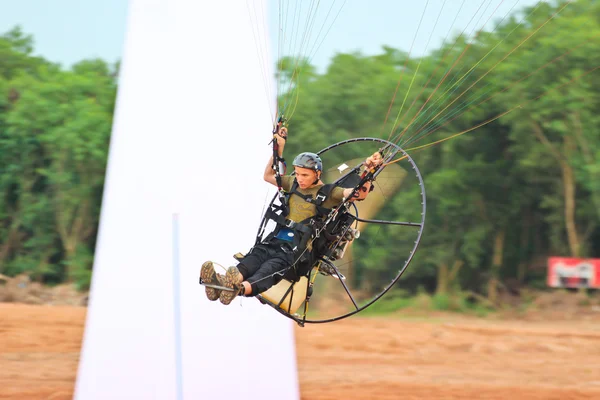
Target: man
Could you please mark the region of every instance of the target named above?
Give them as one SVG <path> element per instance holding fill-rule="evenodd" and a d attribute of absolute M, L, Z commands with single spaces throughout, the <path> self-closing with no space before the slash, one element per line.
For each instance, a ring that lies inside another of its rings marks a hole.
<path fill-rule="evenodd" d="M 324 184 L 320 179 L 323 169 L 322 161 L 318 155 L 313 153 L 301 153 L 293 161 L 295 176 L 287 175 L 281 177 L 281 186 L 286 193 L 291 193 L 288 204 L 289 213 L 285 216 L 287 222 L 285 226 L 278 226 L 276 232 L 261 243 L 257 244 L 239 263 L 237 267 L 233 266 L 228 268 L 225 275 L 216 274 L 212 262 L 208 261 L 203 264 L 201 270 L 201 278 L 204 283 L 230 288 L 230 291 L 206 287 L 206 296 L 212 301 L 219 299 L 222 304 L 228 305 L 238 295 L 255 296 L 265 291 L 277 283 L 280 277 L 277 273 L 283 271 L 294 263 L 295 259 L 310 246 L 309 236 L 299 241 L 298 235 L 309 234 L 302 223 L 311 219 L 317 214 L 317 203 L 309 201 L 315 199 Z M 334 208 L 353 195 L 353 188 L 334 187 L 330 192 L 323 203 L 318 206 L 328 209 Z M 274 136 L 278 146 L 278 156 L 282 157 L 288 130 L 283 126 Z M 272 155 L 264 171 L 264 180 L 273 185 L 278 186 L 275 171 L 272 167 L 273 163 Z M 365 166 L 370 169 L 381 164 L 382 160 L 381 153 L 377 152 L 365 160 Z M 365 199 L 370 190 L 371 183 L 367 181 L 361 190 L 349 201 Z"/>

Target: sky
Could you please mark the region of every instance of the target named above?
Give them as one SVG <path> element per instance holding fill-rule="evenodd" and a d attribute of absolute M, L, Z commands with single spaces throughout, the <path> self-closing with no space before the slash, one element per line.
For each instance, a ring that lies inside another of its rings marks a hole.
<path fill-rule="evenodd" d="M 314 50 L 311 61 L 322 72 L 335 52 L 359 51 L 367 55 L 380 53 L 382 46 L 386 45 L 406 51 L 415 56 L 419 56 L 440 45 L 449 31 L 470 33 L 488 21 L 486 29 L 493 29 L 493 23 L 500 20 L 510 12 L 538 4 L 536 0 L 459 0 L 322 0 L 316 14 L 316 27 L 324 21 L 328 27 L 334 17 L 325 18 L 332 4 L 332 16 L 342 9 L 328 33 L 319 35 L 317 28 L 313 29 L 312 43 L 323 43 Z M 35 53 L 67 67 L 81 60 L 98 57 L 112 63 L 120 59 L 125 35 L 128 6 L 128 0 L 0 0 L 0 32 L 5 32 L 19 24 L 24 32 L 33 36 L 35 41 Z M 268 0 L 269 21 L 272 51 L 277 55 L 281 36 L 278 32 L 280 10 L 283 18 L 288 17 L 287 32 L 294 26 L 291 22 L 294 15 L 304 16 L 311 2 L 307 0 Z M 287 39 L 280 53 L 293 52 L 294 48 Z M 253 21 L 262 21 L 262 18 L 253 18 L 251 5 L 248 14 Z M 237 0 L 251 3 L 255 0 Z"/>
<path fill-rule="evenodd" d="M 35 43 L 35 54 L 43 56 L 51 61 L 68 66 L 83 59 L 94 58 L 98 57 L 110 62 L 120 60 L 126 27 L 127 7 L 127 0 L 0 0 L 0 32 L 4 33 L 19 24 L 24 32 L 33 36 Z"/>

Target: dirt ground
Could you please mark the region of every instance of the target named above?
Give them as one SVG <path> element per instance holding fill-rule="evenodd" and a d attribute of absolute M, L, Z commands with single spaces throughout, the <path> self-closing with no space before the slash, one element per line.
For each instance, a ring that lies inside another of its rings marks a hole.
<path fill-rule="evenodd" d="M 511 399 L 600 399 L 600 318 L 544 322 L 540 321 L 476 319 L 443 314 L 406 318 L 353 318 L 325 325 L 312 325 L 297 329 L 297 351 L 302 399 Z M 74 306 L 53 306 L 0 303 L 0 399 L 48 399 L 59 400 L 72 398 L 86 308 Z"/>

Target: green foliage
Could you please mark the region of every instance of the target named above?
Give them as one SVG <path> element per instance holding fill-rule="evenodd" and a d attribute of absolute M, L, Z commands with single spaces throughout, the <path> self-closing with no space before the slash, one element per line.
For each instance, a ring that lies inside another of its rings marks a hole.
<path fill-rule="evenodd" d="M 0 71 L 0 273 L 11 275 L 27 273 L 37 280 L 54 283 L 67 280 L 75 282 L 84 289 L 89 283 L 93 258 L 93 254 L 116 91 L 115 71 L 102 60 L 84 60 L 68 70 L 31 55 L 34 41 L 16 28 L 0 37 L 0 57 L 3 61 Z"/>
<path fill-rule="evenodd" d="M 598 4 L 577 0 L 563 8 L 566 3 L 541 3 L 501 22 L 492 32 L 481 32 L 475 37 L 458 36 L 423 59 L 411 59 L 397 50 L 384 47 L 382 55 L 369 57 L 358 54 L 338 54 L 324 75 L 314 75 L 306 82 L 290 127 L 291 136 L 287 149 L 292 153 L 304 150 L 307 142 L 316 150 L 338 140 L 359 136 L 392 137 L 406 149 L 435 142 L 480 125 L 478 129 L 422 152 L 412 151 L 425 179 L 428 206 L 425 232 L 418 251 L 402 282 L 411 294 L 420 285 L 425 285 L 429 291 L 448 290 L 452 293 L 439 293 L 433 302 L 440 308 L 465 308 L 464 304 L 448 302 L 454 292 L 464 289 L 492 297 L 499 280 L 516 279 L 522 284 L 545 286 L 543 263 L 549 255 L 600 256 L 593 242 L 598 236 L 600 217 L 600 183 L 600 120 L 597 116 L 599 86 L 598 71 L 588 72 L 600 64 L 600 21 Z M 364 235 L 370 239 L 354 244 L 361 257 L 356 263 L 353 284 L 367 290 L 389 280 L 402 265 L 412 247 L 413 236 L 408 231 L 368 227 Z M 380 216 L 398 220 L 408 220 L 406 210 L 415 201 L 414 188 L 404 186 L 390 198 Z M 400 77 L 401 82 L 386 125 L 381 128 Z M 406 300 L 393 297 L 390 304 L 382 303 L 379 307 L 405 306 Z M 450 269 L 459 264 L 447 278 L 442 276 L 443 265 Z M 414 78 L 411 91 L 408 84 Z"/>
<path fill-rule="evenodd" d="M 410 307 L 413 303 L 413 299 L 405 297 L 394 297 L 386 296 L 367 308 L 364 312 L 367 315 L 377 315 L 393 313 Z"/>
<path fill-rule="evenodd" d="M 420 290 L 416 295 L 411 295 L 406 292 L 398 291 L 393 291 L 372 305 L 363 312 L 367 315 L 377 315 L 396 314 L 403 315 L 403 313 L 416 312 L 429 312 L 436 311 L 461 313 L 483 317 L 486 316 L 493 311 L 486 305 L 475 301 L 469 301 L 468 297 L 465 293 L 457 292 L 450 294 L 440 294 L 430 295 Z"/>
<path fill-rule="evenodd" d="M 379 55 L 337 54 L 322 75 L 304 59 L 283 58 L 278 64 L 279 108 L 290 118 L 286 158 L 301 151 L 318 150 L 343 139 L 366 136 L 390 138 L 404 147 L 419 165 L 427 192 L 426 227 L 418 251 L 400 283 L 403 291 L 395 290 L 368 309 L 372 314 L 411 307 L 485 314 L 490 308 L 463 293 L 487 294 L 491 302 L 495 287 L 510 279 L 531 287 L 545 288 L 545 259 L 553 255 L 599 257 L 600 219 L 600 83 L 597 67 L 600 63 L 600 4 L 582 0 L 573 2 L 543 2 L 499 23 L 494 29 L 471 36 L 458 35 L 420 59 L 386 46 Z M 117 68 L 99 60 L 84 60 L 68 70 L 33 55 L 34 40 L 16 28 L 0 36 L 0 266 L 0 274 L 28 273 L 38 281 L 54 283 L 69 280 L 84 289 L 89 285 L 115 99 Z M 368 226 L 352 249 L 361 255 L 355 263 L 350 284 L 365 292 L 373 291 L 393 278 L 414 247 L 414 230 Z M 411 221 L 420 220 L 420 189 L 410 168 L 398 162 L 406 174 L 397 187 L 386 194 L 386 206 L 378 212 L 378 218 Z M 423 150 L 419 148 L 472 129 L 468 133 Z"/>

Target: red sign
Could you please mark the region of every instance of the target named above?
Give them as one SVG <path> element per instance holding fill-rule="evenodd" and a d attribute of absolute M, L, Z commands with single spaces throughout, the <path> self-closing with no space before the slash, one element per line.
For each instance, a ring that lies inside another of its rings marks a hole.
<path fill-rule="evenodd" d="M 548 259 L 548 270 L 547 283 L 550 287 L 565 288 L 600 288 L 600 259 L 563 258 L 561 257 L 552 257 Z"/>

